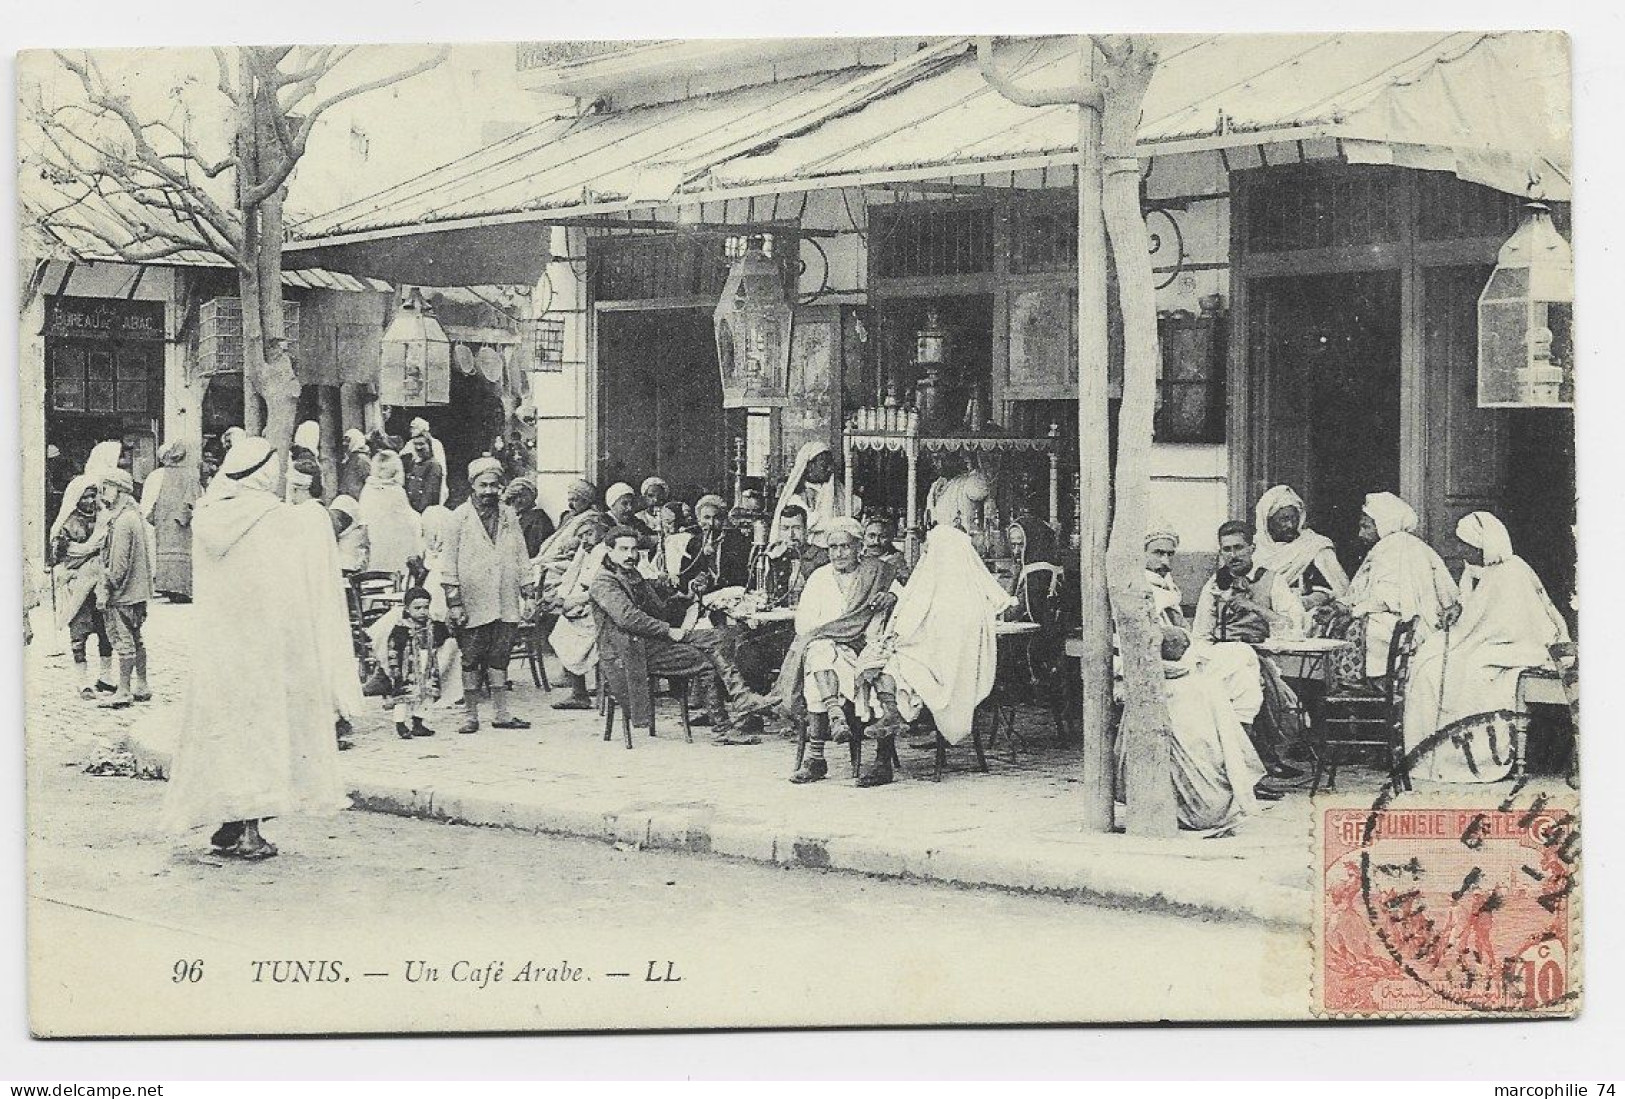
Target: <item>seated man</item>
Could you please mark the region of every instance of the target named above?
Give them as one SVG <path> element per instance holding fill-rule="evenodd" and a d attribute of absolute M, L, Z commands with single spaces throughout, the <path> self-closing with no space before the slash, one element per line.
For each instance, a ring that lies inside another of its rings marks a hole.
<path fill-rule="evenodd" d="M 786 507 L 780 517 L 781 540 L 768 547 L 768 595 L 770 604 L 797 605 L 805 586 L 813 572 L 829 562 L 831 558 L 827 549 L 813 544 L 808 539 L 807 512 L 798 506 L 791 505 Z"/>
<path fill-rule="evenodd" d="M 901 594 L 883 640 L 864 648 L 860 680 L 871 684 L 881 717 L 876 726 L 876 760 L 860 770 L 860 788 L 891 783 L 893 739 L 903 726 L 929 708 L 941 737 L 955 745 L 970 736 L 977 707 L 992 692 L 997 666 L 996 619 L 1014 600 L 989 572 L 966 532 L 940 523 L 929 531 L 917 570 Z M 860 712 L 870 709 L 866 690 L 859 697 Z"/>
<path fill-rule="evenodd" d="M 1198 600 L 1192 632 L 1196 649 L 1230 693 L 1237 715 L 1273 777 L 1295 777 L 1303 773 L 1283 760 L 1301 747 L 1302 731 L 1298 718 L 1297 699 L 1271 662 L 1261 657 L 1250 647 L 1273 636 L 1302 636 L 1303 614 L 1298 598 L 1278 576 L 1253 564 L 1254 532 L 1247 522 L 1231 519 L 1218 528 L 1220 567 L 1204 585 Z"/>
<path fill-rule="evenodd" d="M 1179 537 L 1166 524 L 1152 523 L 1144 540 L 1147 580 L 1157 617 L 1173 625 L 1184 628 L 1183 595 L 1177 584 L 1172 578 L 1172 564 L 1178 549 Z"/>
<path fill-rule="evenodd" d="M 555 618 L 548 636 L 549 643 L 561 662 L 570 692 L 566 698 L 551 704 L 556 710 L 589 710 L 594 706 L 586 685 L 586 675 L 598 662 L 598 628 L 592 613 L 590 595 L 591 587 L 603 564 L 606 548 L 601 540 L 608 523 L 602 515 L 587 512 L 577 525 L 577 542 L 574 555 L 559 575 L 550 570 L 541 578 L 542 611 Z"/>
<path fill-rule="evenodd" d="M 1173 737 L 1171 763 L 1179 826 L 1194 830 L 1228 829 L 1259 811 L 1259 800 L 1279 800 L 1281 795 L 1260 786 L 1265 771 L 1229 704 L 1223 686 L 1213 678 L 1191 645 L 1189 636 L 1177 627 L 1164 624 L 1162 646 L 1166 694 Z M 1118 737 L 1118 764 L 1121 783 L 1124 738 Z"/>
<path fill-rule="evenodd" d="M 892 571 L 873 559 L 861 557 L 861 526 L 856 519 L 841 516 L 831 519 L 827 527 L 830 563 L 812 572 L 798 604 L 795 622 L 796 638 L 784 660 L 776 686 L 768 699 L 795 716 L 806 710 L 810 715 L 809 752 L 790 781 L 799 784 L 820 780 L 828 775 L 823 746 L 829 739 L 845 742 L 852 736 L 843 713 L 843 702 L 857 698 L 858 655 L 869 642 L 878 640 L 886 615 L 897 599 L 891 592 Z"/>
<path fill-rule="evenodd" d="M 641 530 L 628 524 L 612 528 L 606 536 L 604 564 L 591 583 L 590 599 L 598 633 L 598 650 L 607 687 L 626 708 L 633 725 L 646 729 L 652 721 L 653 701 L 648 689 L 650 676 L 682 676 L 710 685 L 718 677 L 732 689 L 737 709 L 755 711 L 764 708 L 767 702 L 745 690 L 736 666 L 717 650 L 715 634 L 689 632 L 664 620 L 666 594 L 660 581 L 645 578 L 639 568 Z M 733 737 L 731 715 L 720 691 L 709 690 L 710 716 L 720 744 L 758 744 L 756 737 Z"/>
<path fill-rule="evenodd" d="M 1298 597 L 1306 610 L 1311 610 L 1341 596 L 1347 589 L 1349 580 L 1340 563 L 1332 540 L 1306 526 L 1304 501 L 1287 485 L 1276 485 L 1263 494 L 1255 508 L 1256 532 L 1256 563 L 1279 576 Z"/>
<path fill-rule="evenodd" d="M 1358 537 L 1372 546 L 1347 589 L 1336 601 L 1320 609 L 1316 616 L 1331 618 L 1342 614 L 1364 623 L 1365 677 L 1375 679 L 1386 675 L 1389 646 L 1396 625 L 1414 616 L 1419 619 L 1417 638 L 1419 644 L 1442 625 L 1447 612 L 1454 614 L 1458 601 L 1457 585 L 1437 552 L 1412 533 L 1419 519 L 1413 509 L 1396 495 L 1382 492 L 1366 495 Z"/>
<path fill-rule="evenodd" d="M 748 586 L 751 544 L 749 538 L 727 525 L 728 507 L 719 495 L 706 495 L 697 502 L 695 512 L 699 527 L 698 533 L 690 536 L 689 547 L 678 576 L 679 588 L 696 600 L 717 589 Z"/>
<path fill-rule="evenodd" d="M 895 569 L 900 580 L 906 581 L 908 572 L 905 555 L 893 541 L 894 524 L 884 516 L 872 515 L 863 520 L 863 554 Z"/>
<path fill-rule="evenodd" d="M 1260 642 L 1272 636 L 1301 636 L 1304 626 L 1301 604 L 1289 586 L 1277 574 L 1253 563 L 1255 541 L 1252 527 L 1242 520 L 1229 520 L 1218 529 L 1219 567 L 1204 585 L 1198 599 L 1193 630 L 1195 637 L 1222 641 Z"/>

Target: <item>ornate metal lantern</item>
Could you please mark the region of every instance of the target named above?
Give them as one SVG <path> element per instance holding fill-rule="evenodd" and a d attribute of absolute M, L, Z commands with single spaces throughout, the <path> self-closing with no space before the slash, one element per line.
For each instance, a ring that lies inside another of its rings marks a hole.
<path fill-rule="evenodd" d="M 452 345 L 441 325 L 417 288 L 412 288 L 384 333 L 381 344 L 379 399 L 385 405 L 414 407 L 449 403 Z"/>
<path fill-rule="evenodd" d="M 1478 403 L 1480 407 L 1573 407 L 1573 363 L 1572 318 L 1574 287 L 1572 253 L 1568 243 L 1553 225 L 1548 206 L 1538 202 L 1527 203 L 1525 219 L 1501 248 L 1496 267 L 1478 301 Z"/>
<path fill-rule="evenodd" d="M 781 268 L 763 252 L 759 243 L 753 239 L 732 265 L 713 318 L 725 408 L 783 407 L 789 403 L 788 376 L 793 316 Z"/>

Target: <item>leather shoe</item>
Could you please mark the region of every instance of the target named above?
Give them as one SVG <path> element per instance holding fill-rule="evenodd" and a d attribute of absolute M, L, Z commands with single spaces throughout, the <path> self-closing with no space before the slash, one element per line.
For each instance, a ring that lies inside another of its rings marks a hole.
<path fill-rule="evenodd" d="M 827 761 L 823 759 L 808 759 L 790 776 L 790 782 L 797 784 L 805 784 L 821 780 L 827 777 L 828 769 Z"/>

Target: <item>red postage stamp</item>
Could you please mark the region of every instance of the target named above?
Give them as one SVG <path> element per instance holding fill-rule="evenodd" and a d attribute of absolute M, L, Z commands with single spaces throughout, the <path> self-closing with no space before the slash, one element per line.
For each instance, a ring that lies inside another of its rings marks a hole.
<path fill-rule="evenodd" d="M 1322 1014 L 1340 1016 L 1506 1014 L 1569 1015 L 1577 1009 L 1578 995 L 1570 933 L 1580 830 L 1572 813 L 1538 803 L 1529 808 L 1508 810 L 1441 807 L 1333 808 L 1321 812 L 1321 874 L 1316 927 L 1317 1007 Z"/>

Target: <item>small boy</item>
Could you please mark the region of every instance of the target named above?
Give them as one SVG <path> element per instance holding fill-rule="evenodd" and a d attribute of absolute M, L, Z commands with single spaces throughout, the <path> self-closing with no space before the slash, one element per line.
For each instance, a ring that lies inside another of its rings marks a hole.
<path fill-rule="evenodd" d="M 439 700 L 441 693 L 441 681 L 437 654 L 450 635 L 446 625 L 430 619 L 430 595 L 423 587 L 413 586 L 404 595 L 402 621 L 391 630 L 388 639 L 388 672 L 393 685 L 392 695 L 393 713 L 397 735 L 403 739 L 434 737 L 435 731 L 424 724 L 420 714 L 421 710 Z"/>
<path fill-rule="evenodd" d="M 102 577 L 95 596 L 103 612 L 105 626 L 119 664 L 117 689 L 111 698 L 99 704 L 102 708 L 119 709 L 151 700 L 143 629 L 153 588 L 147 526 L 136 503 L 132 478 L 126 470 L 115 468 L 101 473 L 100 493 L 107 524 L 107 538 L 102 547 Z"/>

